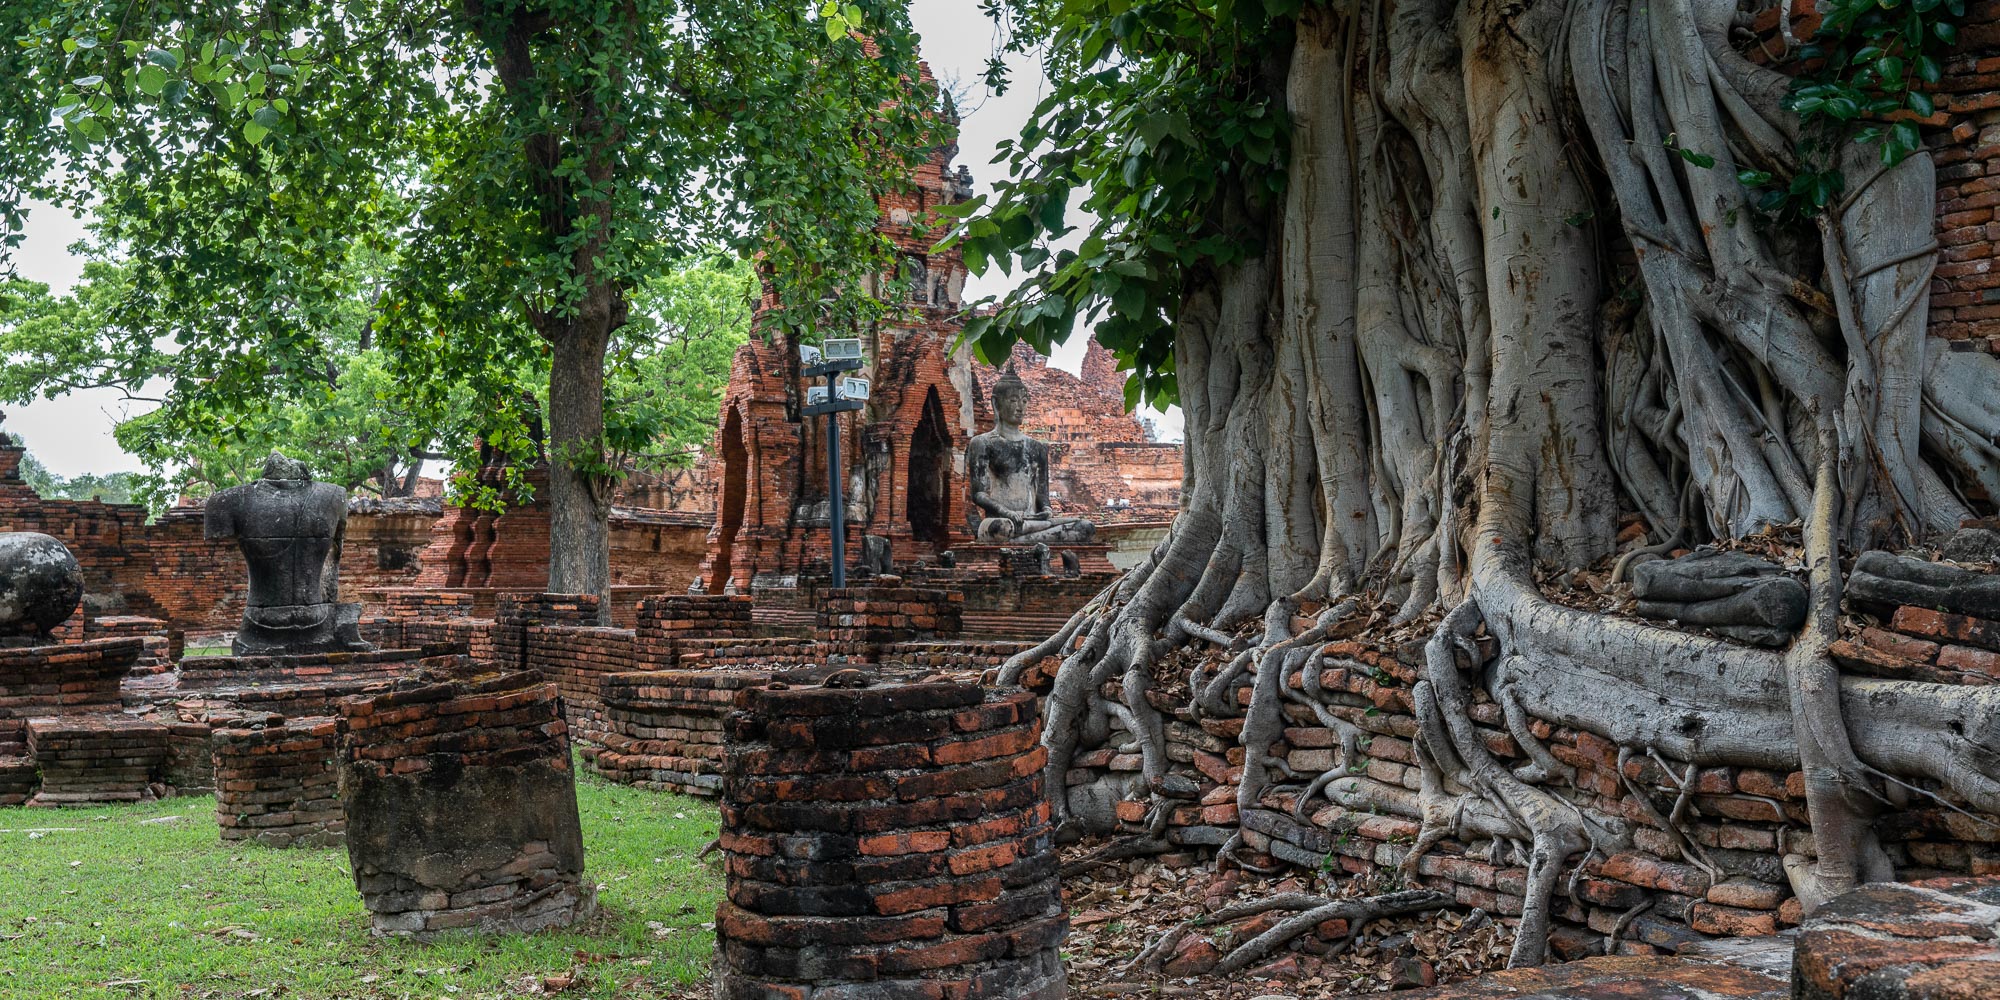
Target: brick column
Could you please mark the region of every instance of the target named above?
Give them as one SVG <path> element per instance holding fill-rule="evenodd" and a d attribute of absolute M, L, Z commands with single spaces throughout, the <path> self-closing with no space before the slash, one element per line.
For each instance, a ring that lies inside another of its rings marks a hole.
<path fill-rule="evenodd" d="M 852 587 L 822 591 L 816 616 L 817 630 L 826 656 L 860 662 L 875 662 L 883 647 L 897 643 L 957 635 L 961 628 L 963 595 L 940 590 L 896 587 Z"/>
<path fill-rule="evenodd" d="M 561 718 L 556 687 L 532 674 L 513 673 L 457 680 L 424 675 L 392 693 L 343 702 L 340 788 L 352 869 L 376 934 L 424 936 L 455 928 L 522 933 L 568 925 L 588 915 L 594 905 L 593 887 L 582 879 L 584 858 L 566 725 Z"/>
<path fill-rule="evenodd" d="M 324 847 L 342 844 L 345 826 L 335 766 L 339 727 L 336 719 L 315 716 L 256 728 L 217 729 L 212 735 L 217 820 L 222 841 L 251 840 L 273 847 L 306 846 Z"/>
<path fill-rule="evenodd" d="M 727 858 L 727 897 L 716 918 L 721 968 L 717 1000 L 1061 1000 L 1067 988 L 1057 949 L 1067 927 L 1043 789 L 1044 750 L 1037 743 L 1036 703 L 1028 692 L 996 693 L 960 683 L 928 683 L 853 689 L 763 687 L 741 691 L 729 722 L 722 841 Z"/>

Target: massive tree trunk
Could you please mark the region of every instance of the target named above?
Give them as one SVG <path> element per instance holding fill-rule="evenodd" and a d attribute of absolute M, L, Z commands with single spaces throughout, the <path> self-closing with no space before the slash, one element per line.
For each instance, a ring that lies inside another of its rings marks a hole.
<path fill-rule="evenodd" d="M 1047 713 L 1049 787 L 1060 788 L 1078 750 L 1129 739 L 1141 750 L 1155 833 L 1191 785 L 1168 770 L 1162 718 L 1145 695 L 1165 652 L 1191 642 L 1220 648 L 1191 668 L 1191 710 L 1206 716 L 1244 715 L 1241 807 L 1255 809 L 1278 782 L 1423 820 L 1416 858 L 1453 823 L 1528 844 L 1529 893 L 1514 961 L 1538 963 L 1559 873 L 1581 851 L 1621 844 L 1625 823 L 1578 808 L 1541 786 L 1563 768 L 1517 726 L 1533 765 L 1509 772 L 1480 742 L 1465 713 L 1477 681 L 1517 720 L 1529 713 L 1686 763 L 1803 769 L 1819 855 L 1788 865 L 1805 905 L 1884 869 L 1865 819 L 1886 774 L 1982 809 L 2000 806 L 2000 761 L 1982 749 L 2000 710 L 1989 690 L 1841 678 L 1827 651 L 1838 623 L 1843 553 L 1927 538 L 1969 513 L 1948 482 L 2000 487 L 2000 362 L 1938 347 L 1925 336 L 1934 181 L 1927 153 L 1882 169 L 1871 147 L 1843 155 L 1849 192 L 1809 231 L 1760 219 L 1738 170 L 1798 171 L 1799 124 L 1778 105 L 1788 80 L 1731 47 L 1734 0 L 1395 0 L 1301 13 L 1286 74 L 1269 85 L 1293 121 L 1287 191 L 1265 253 L 1192 278 L 1178 319 L 1176 361 L 1187 423 L 1186 506 L 1166 541 L 1050 642 L 1008 664 L 1010 679 L 1051 651 L 1062 656 Z M 1752 648 L 1550 602 L 1580 568 L 1608 564 L 1621 511 L 1639 518 L 1658 550 L 1799 522 L 1813 610 L 1785 651 Z M 1355 729 L 1316 701 L 1317 681 L 1290 691 L 1283 678 L 1313 659 L 1333 627 L 1373 600 L 1394 601 L 1403 620 L 1444 611 L 1416 692 L 1424 792 L 1296 774 L 1268 756 L 1288 700 L 1304 699 L 1352 748 Z M 1105 804 L 1057 797 L 1057 816 L 1072 829 L 1111 829 Z M 1473 636 L 1481 627 L 1498 645 L 1488 664 Z M 1254 672 L 1247 710 L 1234 696 Z"/>

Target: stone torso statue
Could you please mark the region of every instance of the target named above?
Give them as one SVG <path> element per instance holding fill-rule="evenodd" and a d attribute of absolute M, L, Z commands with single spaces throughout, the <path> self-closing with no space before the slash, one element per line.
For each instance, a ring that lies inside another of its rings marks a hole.
<path fill-rule="evenodd" d="M 303 464 L 274 452 L 267 458 L 261 480 L 218 492 L 206 504 L 205 527 L 209 539 L 236 538 L 249 568 L 248 601 L 241 629 L 231 648 L 238 655 L 282 655 L 371 649 L 358 635 L 359 604 L 339 604 L 337 575 L 347 504 L 346 492 L 334 484 L 313 482 Z"/>
<path fill-rule="evenodd" d="M 996 427 L 970 440 L 967 455 L 973 502 L 984 515 L 976 535 L 981 542 L 1013 544 L 1080 544 L 1092 541 L 1096 526 L 1086 519 L 1054 516 L 1049 504 L 1049 454 L 1047 445 L 1029 437 L 1019 428 L 1027 408 L 1026 386 L 1010 366 L 993 388 Z"/>

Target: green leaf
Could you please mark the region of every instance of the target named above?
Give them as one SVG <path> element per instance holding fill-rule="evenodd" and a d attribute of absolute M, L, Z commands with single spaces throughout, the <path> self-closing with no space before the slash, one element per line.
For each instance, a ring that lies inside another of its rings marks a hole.
<path fill-rule="evenodd" d="M 165 70 L 156 65 L 148 64 L 140 67 L 135 75 L 137 88 L 150 96 L 159 96 L 164 91 L 168 78 Z"/>
<path fill-rule="evenodd" d="M 1686 149 L 1681 149 L 1677 151 L 1683 159 L 1697 167 L 1704 169 L 1712 168 L 1716 164 L 1715 156 L 1696 152 Z"/>
<path fill-rule="evenodd" d="M 242 127 L 242 135 L 252 146 L 260 144 L 269 133 L 270 129 L 254 120 L 245 121 Z"/>
<path fill-rule="evenodd" d="M 1911 110 L 1920 116 L 1928 118 L 1935 114 L 1935 105 L 1933 99 L 1925 92 L 1912 90 L 1908 94 L 1908 103 Z"/>

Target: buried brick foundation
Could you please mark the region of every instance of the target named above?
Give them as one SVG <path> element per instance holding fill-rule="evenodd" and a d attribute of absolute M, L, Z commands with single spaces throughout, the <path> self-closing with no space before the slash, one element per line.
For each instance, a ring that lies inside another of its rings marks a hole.
<path fill-rule="evenodd" d="M 799 1000 L 1057 1000 L 1067 994 L 1058 948 L 1066 927 L 1044 796 L 1035 700 L 1025 692 L 1000 693 L 967 684 L 932 682 L 860 688 L 749 688 L 739 693 L 728 726 L 728 772 L 724 787 L 722 844 L 727 858 L 727 898 L 718 909 L 719 1000 L 783 997 Z"/>
<path fill-rule="evenodd" d="M 217 821 L 223 841 L 248 840 L 274 847 L 305 846 L 334 846 L 342 843 L 345 824 L 334 763 L 338 742 L 338 721 L 332 718 L 318 717 L 271 723 L 260 728 L 218 729 L 212 734 Z"/>
<path fill-rule="evenodd" d="M 572 924 L 592 912 L 595 890 L 582 879 L 584 856 L 567 732 L 556 687 L 530 672 L 465 677 L 422 674 L 386 694 L 351 699 L 341 704 L 340 801 L 348 820 L 346 840 L 356 882 L 376 934 L 424 937 L 452 929 L 523 933 Z"/>

